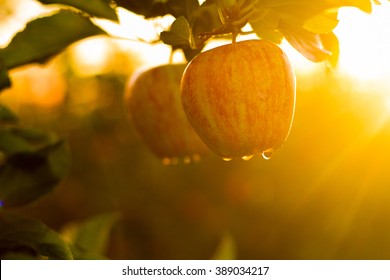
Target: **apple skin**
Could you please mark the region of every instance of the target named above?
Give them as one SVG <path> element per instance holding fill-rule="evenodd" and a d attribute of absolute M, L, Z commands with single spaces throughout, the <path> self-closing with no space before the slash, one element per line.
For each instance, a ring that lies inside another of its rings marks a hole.
<path fill-rule="evenodd" d="M 203 155 L 209 151 L 207 147 L 200 139 L 191 126 L 183 110 L 180 98 L 180 81 L 186 64 L 167 64 L 136 72 L 129 80 L 125 88 L 125 104 L 131 120 L 143 142 L 147 145 L 154 154 L 163 159 L 169 163 L 170 159 L 177 160 L 183 157 L 185 162 L 198 159 L 200 155 Z"/>
<path fill-rule="evenodd" d="M 181 83 L 181 98 L 184 110 L 190 122 L 200 137 L 214 153 L 226 159 L 241 157 L 246 159 L 255 154 L 261 153 L 265 157 L 281 146 L 285 141 L 289 133 L 292 123 L 295 105 L 295 75 L 286 54 L 276 45 L 264 40 L 247 40 L 214 48 L 200 54 L 189 63 L 183 75 Z"/>

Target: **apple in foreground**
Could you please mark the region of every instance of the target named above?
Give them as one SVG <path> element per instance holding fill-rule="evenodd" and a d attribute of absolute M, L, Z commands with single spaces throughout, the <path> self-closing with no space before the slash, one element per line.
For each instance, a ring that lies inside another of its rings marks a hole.
<path fill-rule="evenodd" d="M 269 158 L 273 152 L 284 143 L 289 133 L 292 123 L 295 105 L 295 75 L 286 54 L 276 45 L 264 40 L 247 40 L 214 48 L 200 54 L 191 61 L 184 72 L 181 84 L 181 98 L 184 110 L 190 122 L 202 140 L 218 155 L 227 160 L 239 157 L 247 160 L 256 154 L 263 154 L 263 158 Z"/>
<path fill-rule="evenodd" d="M 180 98 L 180 81 L 186 64 L 167 64 L 136 72 L 129 80 L 125 88 L 125 104 L 131 120 L 144 143 L 148 146 L 153 153 L 162 159 L 164 164 L 176 163 L 180 158 L 186 163 L 196 161 L 209 150 L 199 137 L 194 131 L 183 110 Z"/>

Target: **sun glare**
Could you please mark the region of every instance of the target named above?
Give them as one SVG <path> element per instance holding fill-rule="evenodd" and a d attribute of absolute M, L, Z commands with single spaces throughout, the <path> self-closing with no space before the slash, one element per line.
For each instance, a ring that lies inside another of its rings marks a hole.
<path fill-rule="evenodd" d="M 86 40 L 76 45 L 73 49 L 70 56 L 72 64 L 76 73 L 80 76 L 91 76 L 107 72 L 110 65 L 109 61 L 112 53 L 112 46 L 109 40 L 101 38 L 96 38 L 92 39 Z"/>
<path fill-rule="evenodd" d="M 340 72 L 357 79 L 362 82 L 368 81 L 381 81 L 382 85 L 390 88 L 390 82 L 387 78 L 390 74 L 390 28 L 390 4 L 387 2 L 383 2 L 382 5 L 374 5 L 372 14 L 366 14 L 356 9 L 350 8 L 344 8 L 340 10 L 339 18 L 340 22 L 335 31 L 339 38 L 340 42 Z"/>
<path fill-rule="evenodd" d="M 167 30 L 174 19 L 172 16 L 167 16 L 146 21 L 143 17 L 130 12 L 122 8 L 118 8 L 117 11 L 120 23 L 118 24 L 105 20 L 96 20 L 97 23 L 111 34 L 115 38 L 120 39 L 116 41 L 118 47 L 124 50 L 131 50 L 136 51 L 147 66 L 149 66 L 168 63 L 171 55 L 171 48 L 164 44 L 152 44 L 152 42 L 158 40 L 160 32 L 164 30 Z"/>

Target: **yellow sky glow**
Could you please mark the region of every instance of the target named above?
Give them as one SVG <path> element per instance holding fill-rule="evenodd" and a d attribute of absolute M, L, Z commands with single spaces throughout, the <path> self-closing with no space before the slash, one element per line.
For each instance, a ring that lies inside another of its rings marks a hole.
<path fill-rule="evenodd" d="M 378 6 L 374 5 L 372 15 L 366 14 L 356 9 L 350 8 L 344 8 L 340 10 L 339 18 L 340 22 L 335 31 L 339 38 L 340 42 L 340 72 L 353 77 L 361 81 L 380 81 L 386 84 L 390 88 L 390 18 L 390 3 L 384 2 Z"/>

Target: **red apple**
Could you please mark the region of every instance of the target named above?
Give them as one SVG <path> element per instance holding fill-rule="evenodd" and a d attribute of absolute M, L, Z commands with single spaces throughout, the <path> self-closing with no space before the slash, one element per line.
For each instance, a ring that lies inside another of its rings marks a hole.
<path fill-rule="evenodd" d="M 261 153 L 264 157 L 268 157 L 285 142 L 291 127 L 295 105 L 295 78 L 293 70 L 286 55 L 276 44 L 263 40 L 248 40 L 218 47 L 201 53 L 191 61 L 184 72 L 181 84 L 181 98 L 184 110 L 190 122 L 202 140 L 218 155 L 226 159 L 241 157 L 245 159 L 251 158 L 254 154 Z"/>
<path fill-rule="evenodd" d="M 131 120 L 142 139 L 154 154 L 163 159 L 165 164 L 177 162 L 180 158 L 187 162 L 198 160 L 201 155 L 208 151 L 208 149 L 195 132 L 189 122 L 183 110 L 180 98 L 180 83 L 183 72 L 186 66 L 185 64 L 168 64 L 141 71 L 139 71 L 130 78 L 125 90 L 125 101 Z"/>

